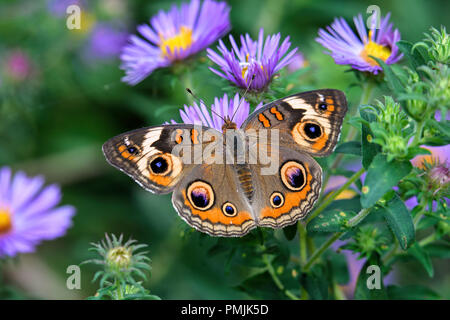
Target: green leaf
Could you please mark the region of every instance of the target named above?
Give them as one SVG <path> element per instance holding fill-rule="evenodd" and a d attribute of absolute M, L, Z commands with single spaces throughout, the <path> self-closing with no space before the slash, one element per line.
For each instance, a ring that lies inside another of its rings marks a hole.
<path fill-rule="evenodd" d="M 437 293 L 430 289 L 424 286 L 418 285 L 409 285 L 400 287 L 392 285 L 387 287 L 387 291 L 389 299 L 396 300 L 419 300 L 434 299 L 432 300 L 440 299 L 440 297 Z"/>
<path fill-rule="evenodd" d="M 229 246 L 226 245 L 219 241 L 216 244 L 211 247 L 208 251 L 208 256 L 214 256 L 228 251 L 231 250 Z"/>
<path fill-rule="evenodd" d="M 403 202 L 396 193 L 393 198 L 386 203 L 383 207 L 377 208 L 376 212 L 382 215 L 386 221 L 388 225 L 396 237 L 402 249 L 406 250 L 415 239 L 415 232 L 412 217 L 410 213 Z"/>
<path fill-rule="evenodd" d="M 386 290 L 383 283 L 383 277 L 381 269 L 381 263 L 378 255 L 373 255 L 370 259 L 369 258 L 361 269 L 356 283 L 355 289 L 354 298 L 358 300 L 376 300 L 387 299 L 387 295 Z M 379 289 L 375 288 L 369 289 L 369 284 L 374 284 L 376 277 L 376 271 L 368 272 L 369 266 L 379 266 L 379 283 L 380 287 Z"/>
<path fill-rule="evenodd" d="M 352 177 L 355 173 L 355 171 L 345 169 L 345 168 L 340 167 L 335 169 L 332 174 L 334 176 L 343 176 L 347 178 L 348 178 Z"/>
<path fill-rule="evenodd" d="M 450 121 L 448 120 L 443 121 L 439 122 L 433 119 L 431 119 L 426 121 L 426 127 L 427 127 L 433 130 L 433 135 L 425 138 L 424 144 L 434 146 L 438 146 L 450 144 Z"/>
<path fill-rule="evenodd" d="M 264 271 L 264 272 L 257 274 L 246 279 L 246 280 L 236 287 L 238 290 L 246 293 L 250 296 L 257 299 L 283 299 L 285 298 L 282 293 L 274 283 L 268 271 Z"/>
<path fill-rule="evenodd" d="M 401 101 L 410 100 L 419 100 L 421 101 L 428 102 L 428 99 L 426 95 L 417 93 L 402 93 L 398 95 L 397 100 Z"/>
<path fill-rule="evenodd" d="M 361 154 L 361 142 L 357 141 L 350 141 L 339 145 L 336 149 L 335 152 L 338 153 L 351 154 L 360 156 Z"/>
<path fill-rule="evenodd" d="M 286 239 L 290 241 L 294 239 L 297 233 L 297 224 L 295 223 L 293 224 L 288 226 L 284 228 L 283 227 L 283 232 L 286 238 Z"/>
<path fill-rule="evenodd" d="M 404 89 L 399 78 L 397 76 L 393 71 L 390 66 L 386 64 L 383 60 L 376 57 L 370 56 L 371 58 L 375 59 L 382 68 L 384 73 L 385 79 L 390 89 L 397 93 L 397 94 L 405 91 L 404 90 Z"/>
<path fill-rule="evenodd" d="M 357 214 L 349 210 L 345 212 L 341 210 L 332 210 L 330 211 L 326 211 L 320 214 L 315 218 L 308 223 L 307 228 L 308 233 L 311 232 L 341 232 L 346 231 L 349 229 L 346 224 L 347 224 L 348 220 L 355 216 Z"/>
<path fill-rule="evenodd" d="M 337 210 L 348 212 L 349 211 L 359 212 L 361 209 L 360 201 L 360 197 L 358 196 L 353 197 L 355 198 L 347 199 L 341 199 L 333 201 L 327 208 L 324 212 L 324 213 L 328 211 Z"/>
<path fill-rule="evenodd" d="M 446 243 L 435 243 L 427 245 L 423 248 L 428 254 L 428 255 L 432 257 L 436 257 L 444 259 L 450 259 L 450 244 Z"/>
<path fill-rule="evenodd" d="M 310 300 L 323 300 L 328 299 L 328 277 L 324 268 L 320 265 L 316 265 L 311 271 L 310 273 L 302 273 L 300 280 L 301 284 L 308 293 Z"/>
<path fill-rule="evenodd" d="M 440 131 L 443 135 L 448 136 L 450 136 L 450 120 L 447 120 L 439 122 L 434 120 L 430 120 L 426 123 L 433 126 Z"/>
<path fill-rule="evenodd" d="M 418 244 L 416 243 L 408 249 L 408 253 L 412 256 L 414 257 L 420 262 L 427 272 L 430 278 L 434 276 L 434 272 L 431 260 L 429 254 Z"/>
<path fill-rule="evenodd" d="M 421 230 L 426 229 L 437 224 L 437 223 L 441 220 L 433 216 L 424 216 L 424 217 L 420 219 L 418 224 L 417 225 L 416 230 Z"/>
<path fill-rule="evenodd" d="M 401 52 L 402 52 L 410 63 L 411 66 L 415 69 L 421 65 L 425 65 L 425 61 L 421 55 L 418 51 L 419 50 L 414 50 L 414 53 L 412 50 L 413 45 L 409 42 L 404 40 L 399 40 L 401 41 L 396 42 L 396 44 Z"/>
<path fill-rule="evenodd" d="M 418 147 L 412 147 L 408 148 L 407 158 L 411 159 L 418 155 L 427 155 L 431 154 L 430 150 L 424 148 Z"/>
<path fill-rule="evenodd" d="M 335 252 L 334 250 L 326 250 L 327 266 L 328 270 L 332 273 L 332 279 L 338 284 L 342 285 L 346 285 L 350 280 L 349 270 L 346 257 L 344 254 Z"/>
<path fill-rule="evenodd" d="M 369 123 L 367 123 L 363 122 L 361 124 L 362 128 L 361 129 L 361 143 L 362 163 L 364 168 L 367 169 L 375 156 L 381 152 L 381 146 L 377 144 L 372 142 L 374 135 L 371 129 L 369 124 L 371 122 L 375 121 L 376 118 L 375 115 L 360 107 L 359 111 L 362 119 Z"/>
<path fill-rule="evenodd" d="M 373 206 L 383 195 L 389 191 L 405 176 L 411 171 L 412 167 L 411 163 L 408 161 L 397 161 L 395 160 L 388 162 L 385 155 L 377 154 L 369 167 L 364 185 L 362 189 L 361 204 L 363 208 L 367 208 Z"/>
<path fill-rule="evenodd" d="M 288 245 L 285 241 L 281 241 L 275 238 L 273 238 L 266 241 L 265 246 L 267 250 L 263 253 L 270 254 L 274 256 L 272 263 L 274 267 L 283 266 L 283 267 L 287 265 L 289 261 L 290 255 L 290 253 Z"/>

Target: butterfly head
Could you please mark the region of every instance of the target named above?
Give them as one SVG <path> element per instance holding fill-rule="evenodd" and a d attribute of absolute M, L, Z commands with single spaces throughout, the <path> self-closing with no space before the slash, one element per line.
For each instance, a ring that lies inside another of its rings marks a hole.
<path fill-rule="evenodd" d="M 236 130 L 237 128 L 237 124 L 232 121 L 229 116 L 226 116 L 224 120 L 224 123 L 222 127 L 222 132 L 225 133 L 227 129 L 228 130 Z"/>

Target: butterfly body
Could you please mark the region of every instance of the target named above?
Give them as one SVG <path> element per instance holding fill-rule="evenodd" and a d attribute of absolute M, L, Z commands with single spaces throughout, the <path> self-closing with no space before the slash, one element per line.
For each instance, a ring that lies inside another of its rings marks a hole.
<path fill-rule="evenodd" d="M 198 230 L 214 236 L 242 236 L 257 226 L 280 228 L 294 223 L 308 215 L 319 195 L 322 181 L 322 169 L 312 156 L 325 156 L 331 153 L 336 145 L 344 116 L 347 110 L 347 104 L 344 94 L 339 90 L 325 89 L 297 94 L 275 101 L 254 111 L 239 128 L 227 116 L 222 127 L 222 132 L 203 126 L 187 124 L 173 124 L 144 128 L 122 134 L 107 141 L 102 148 L 108 162 L 130 176 L 145 189 L 154 193 L 172 193 L 172 204 L 182 219 Z"/>

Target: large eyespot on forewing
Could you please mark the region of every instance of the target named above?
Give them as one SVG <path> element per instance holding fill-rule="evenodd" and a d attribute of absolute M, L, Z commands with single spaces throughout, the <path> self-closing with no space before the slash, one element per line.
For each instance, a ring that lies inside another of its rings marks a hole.
<path fill-rule="evenodd" d="M 168 154 L 161 154 L 154 157 L 149 160 L 149 169 L 151 174 L 156 175 L 165 175 L 170 172 L 172 171 L 173 164 L 172 159 L 172 157 Z"/>
<path fill-rule="evenodd" d="M 211 185 L 204 181 L 198 180 L 193 182 L 187 187 L 186 191 L 187 197 L 191 205 L 196 209 L 201 211 L 205 211 L 211 208 L 215 201 L 215 195 Z"/>
<path fill-rule="evenodd" d="M 183 165 L 181 159 L 169 153 L 157 153 L 152 156 L 145 162 L 142 162 L 142 164 L 148 163 L 147 164 L 145 172 L 146 176 L 151 183 L 162 190 L 170 188 L 175 185 L 178 180 L 183 169 Z"/>
<path fill-rule="evenodd" d="M 296 124 L 293 128 L 292 133 L 293 139 L 300 145 L 312 149 L 313 153 L 319 153 L 327 149 L 328 145 L 330 142 L 329 136 L 326 131 L 323 125 L 317 121 L 313 119 L 304 119 Z"/>
<path fill-rule="evenodd" d="M 321 138 L 325 133 L 326 136 L 326 134 L 323 127 L 320 123 L 316 121 L 311 119 L 307 119 L 296 124 L 293 129 L 293 134 L 299 136 L 300 136 L 304 139 L 312 143 L 316 141 Z"/>

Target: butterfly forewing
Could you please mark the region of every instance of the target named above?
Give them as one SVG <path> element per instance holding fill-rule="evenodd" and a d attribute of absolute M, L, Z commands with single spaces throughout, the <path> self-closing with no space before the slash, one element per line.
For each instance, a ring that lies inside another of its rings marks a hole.
<path fill-rule="evenodd" d="M 297 149 L 315 156 L 325 156 L 330 154 L 334 149 L 338 141 L 342 124 L 347 108 L 347 102 L 343 92 L 335 89 L 323 89 L 296 94 L 273 102 L 260 108 L 250 115 L 248 119 L 244 122 L 241 128 L 245 130 L 254 129 L 277 129 L 280 133 L 280 144 L 288 148 Z"/>
<path fill-rule="evenodd" d="M 145 189 L 154 193 L 168 193 L 172 191 L 182 176 L 186 174 L 193 168 L 194 164 L 200 162 L 195 159 L 194 150 L 192 146 L 204 143 L 202 133 L 211 128 L 186 124 L 174 125 L 167 125 L 143 128 L 128 132 L 115 137 L 107 141 L 103 146 L 103 151 L 108 162 L 131 177 Z M 177 145 L 182 150 L 178 153 L 174 152 Z"/>

